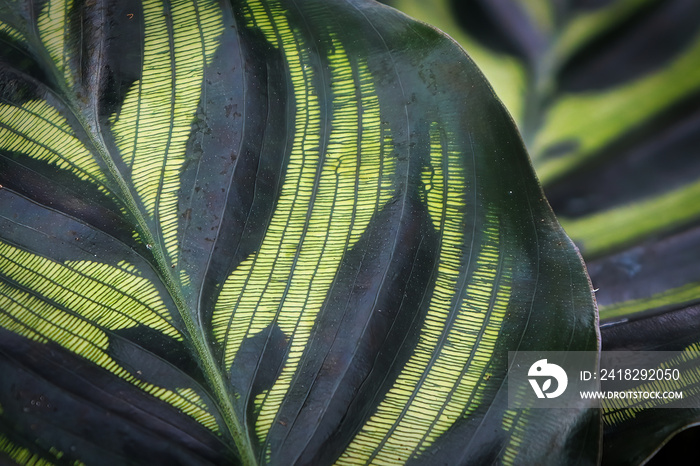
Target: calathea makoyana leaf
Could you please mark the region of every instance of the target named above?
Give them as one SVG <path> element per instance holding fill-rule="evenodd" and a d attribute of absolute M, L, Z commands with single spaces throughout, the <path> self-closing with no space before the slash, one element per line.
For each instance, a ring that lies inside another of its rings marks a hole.
<path fill-rule="evenodd" d="M 520 126 L 535 166 L 552 206 L 568 232 L 581 249 L 597 294 L 601 321 L 616 328 L 604 333 L 603 347 L 635 349 L 667 347 L 670 333 L 659 326 L 690 321 L 677 316 L 692 315 L 700 302 L 700 240 L 698 195 L 700 174 L 698 151 L 700 128 L 700 50 L 699 3 L 687 0 L 548 1 L 436 1 L 394 0 L 392 4 L 445 30 L 463 44 L 486 74 Z M 699 422 L 695 411 L 657 410 L 643 415 L 627 413 L 623 424 L 610 424 L 615 417 L 607 413 L 604 457 L 623 463 L 641 461 L 681 427 Z M 700 341 L 700 332 L 685 336 L 683 349 L 692 350 Z M 630 333 L 641 337 L 637 343 L 617 341 L 618 335 Z"/>
<path fill-rule="evenodd" d="M 696 354 L 700 348 L 697 342 L 700 334 L 700 308 L 691 306 L 680 309 L 643 317 L 629 321 L 610 324 L 601 327 L 604 351 L 670 351 L 665 367 L 683 369 L 683 376 L 674 382 L 673 390 L 682 391 L 687 407 L 700 391 L 700 384 Z M 678 406 L 679 401 L 655 400 L 647 405 L 655 409 L 646 408 L 640 403 L 621 403 L 604 411 L 604 464 L 639 464 L 659 449 L 672 435 L 695 424 L 700 416 L 700 408 L 657 409 L 659 407 Z M 669 384 L 656 381 L 653 385 L 658 390 L 669 390 Z M 646 441 L 640 443 L 640 437 Z"/>
<path fill-rule="evenodd" d="M 380 464 L 428 461 L 436 463 L 593 461 L 598 456 L 599 418 L 597 411 L 508 409 L 506 383 L 508 350 L 597 350 L 598 342 L 592 293 L 578 254 L 558 225 L 538 185 L 515 127 L 472 61 L 451 40 L 389 8 L 370 1 L 174 1 L 80 2 L 51 0 L 44 2 L 13 1 L 0 6 L 0 185 L 0 454 L 16 462 L 216 464 Z"/>

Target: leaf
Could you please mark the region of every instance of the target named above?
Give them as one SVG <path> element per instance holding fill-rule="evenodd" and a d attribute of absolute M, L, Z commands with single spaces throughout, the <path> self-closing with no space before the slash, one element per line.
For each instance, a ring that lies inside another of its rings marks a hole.
<path fill-rule="evenodd" d="M 542 387 L 542 391 L 545 392 L 549 389 L 551 385 L 552 379 L 548 379 L 543 383 Z"/>
<path fill-rule="evenodd" d="M 535 167 L 550 202 L 566 230 L 580 248 L 591 275 L 603 324 L 623 325 L 629 320 L 652 347 L 665 345 L 665 313 L 682 313 L 700 303 L 700 270 L 696 265 L 700 256 L 698 194 L 700 174 L 697 153 L 699 128 L 700 54 L 699 3 L 686 0 L 551 1 L 455 2 L 451 1 L 425 2 L 398 0 L 391 4 L 444 30 L 461 43 L 485 73 L 519 125 Z M 635 442 L 619 442 L 624 451 L 614 453 L 621 463 L 645 458 L 633 449 L 651 453 L 666 440 L 649 430 L 649 422 L 625 422 L 625 436 Z M 662 429 L 666 436 L 680 427 L 679 418 L 687 425 L 699 422 L 696 415 L 678 416 L 674 410 L 662 410 L 652 416 L 667 419 L 669 429 Z M 617 346 L 617 341 L 606 342 L 604 333 L 603 345 Z M 700 343 L 697 335 L 687 345 Z"/>
<path fill-rule="evenodd" d="M 640 463 L 666 443 L 671 436 L 691 425 L 697 424 L 700 410 L 696 409 L 679 409 L 626 409 L 610 410 L 604 414 L 605 430 L 603 449 L 604 459 L 607 464 L 631 464 Z M 700 309 L 695 305 L 683 309 L 670 311 L 663 314 L 645 317 L 633 321 L 611 324 L 600 329 L 604 343 L 603 350 L 610 351 L 690 351 L 697 355 L 700 334 Z M 676 390 L 683 391 L 684 397 L 691 399 L 700 389 L 697 378 L 697 360 L 691 359 L 684 370 L 683 385 Z M 629 445 L 635 445 L 631 452 Z"/>
<path fill-rule="evenodd" d="M 0 393 L 0 455 L 16 462 L 191 464 L 475 462 L 591 462 L 598 456 L 599 414 L 591 410 L 552 411 L 508 408 L 506 382 L 508 350 L 597 350 L 598 342 L 592 293 L 578 253 L 559 226 L 538 185 L 514 125 L 473 63 L 449 39 L 389 8 L 367 1 L 126 2 L 120 3 L 53 1 L 39 3 L 16 1 L 1 6 L 0 123 L 0 365 L 4 376 Z"/>

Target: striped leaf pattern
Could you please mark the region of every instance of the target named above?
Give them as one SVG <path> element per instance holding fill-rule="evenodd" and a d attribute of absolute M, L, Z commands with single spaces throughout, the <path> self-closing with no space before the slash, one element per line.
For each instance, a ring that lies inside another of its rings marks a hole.
<path fill-rule="evenodd" d="M 0 458 L 21 464 L 376 464 L 498 462 L 517 464 L 525 454 L 532 462 L 592 461 L 598 456 L 599 412 L 572 408 L 565 416 L 550 410 L 508 409 L 506 379 L 508 350 L 598 350 L 599 340 L 591 288 L 578 253 L 557 222 L 535 178 L 517 129 L 475 65 L 454 43 L 436 31 L 374 1 L 269 0 L 15 1 L 0 5 L 0 287 Z"/>
<path fill-rule="evenodd" d="M 691 0 L 611 0 L 599 1 L 507 0 L 499 3 L 479 0 L 467 2 L 397 0 L 389 3 L 442 29 L 458 40 L 481 67 L 519 126 L 546 194 L 564 227 L 581 250 L 597 293 L 604 349 L 693 350 L 700 341 L 697 325 L 693 320 L 700 302 L 700 229 L 698 134 L 700 127 L 700 4 Z M 645 413 L 607 413 L 604 462 L 634 464 L 652 454 L 673 432 L 700 421 L 695 410 L 651 410 Z M 693 380 L 686 388 L 690 392 L 699 389 Z"/>

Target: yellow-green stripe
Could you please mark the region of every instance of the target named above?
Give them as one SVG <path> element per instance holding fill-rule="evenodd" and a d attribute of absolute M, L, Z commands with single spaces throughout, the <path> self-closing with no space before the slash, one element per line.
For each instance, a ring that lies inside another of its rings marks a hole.
<path fill-rule="evenodd" d="M 181 170 L 185 161 L 186 146 L 192 130 L 192 125 L 202 94 L 205 67 L 212 59 L 223 30 L 223 21 L 218 3 L 211 1 L 194 2 L 181 0 L 169 4 L 153 1 L 143 3 L 144 35 L 145 39 L 141 80 L 134 83 L 127 94 L 119 114 L 112 117 L 114 135 L 123 161 L 131 171 L 131 181 L 147 215 L 155 221 L 171 264 L 177 266 L 179 253 L 178 232 L 178 197 L 180 186 Z"/>
<path fill-rule="evenodd" d="M 38 160 L 44 161 L 58 168 L 72 172 L 80 179 L 89 181 L 97 185 L 101 191 L 107 192 L 105 186 L 106 179 L 104 174 L 92 155 L 78 138 L 66 119 L 54 108 L 45 101 L 34 100 L 26 102 L 21 106 L 0 104 L 0 149 L 7 151 L 17 152 Z"/>
<path fill-rule="evenodd" d="M 141 326 L 147 326 L 182 342 L 183 337 L 173 325 L 171 316 L 156 288 L 151 282 L 135 273 L 127 263 L 121 261 L 118 267 L 90 261 L 68 261 L 61 263 L 28 252 L 0 241 L 0 326 L 27 338 L 44 343 L 52 341 L 105 369 L 178 408 L 212 430 L 218 430 L 216 421 L 197 394 L 188 389 L 174 392 L 140 380 L 113 360 L 108 351 L 109 340 L 104 330 L 113 330 Z"/>
<path fill-rule="evenodd" d="M 400 464 L 428 447 L 458 419 L 476 409 L 483 396 L 483 384 L 510 296 L 510 267 L 500 256 L 499 220 L 491 208 L 487 211 L 482 245 L 475 260 L 474 269 L 466 288 L 460 278 L 464 270 L 463 256 L 468 253 L 462 220 L 466 209 L 475 208 L 473 199 L 467 199 L 465 187 L 469 185 L 464 163 L 471 156 L 452 148 L 450 143 L 445 147 L 443 141 L 454 141 L 453 135 L 442 134 L 437 123 L 431 125 L 431 166 L 423 172 L 424 198 L 433 224 L 442 234 L 436 282 L 429 308 L 416 350 L 378 408 L 340 458 L 339 464 Z M 455 302 L 459 311 L 453 316 Z M 465 362 L 465 354 L 473 357 Z"/>
<path fill-rule="evenodd" d="M 548 183 L 586 161 L 599 150 L 620 136 L 621 132 L 637 127 L 664 109 L 679 102 L 688 95 L 700 89 L 700 68 L 697 64 L 700 53 L 700 34 L 693 43 L 675 60 L 656 73 L 620 86 L 601 92 L 589 92 L 566 96 L 558 100 L 548 113 L 543 127 L 538 133 L 530 152 L 539 177 L 544 184 Z M 576 150 L 567 155 L 543 159 L 542 154 L 549 147 L 556 144 L 570 141 L 577 144 Z"/>
<path fill-rule="evenodd" d="M 70 64 L 71 57 L 69 53 L 69 47 L 66 43 L 69 33 L 70 15 L 74 6 L 72 0 L 52 0 L 47 1 L 37 21 L 38 30 L 42 41 L 62 79 L 64 79 L 69 88 L 74 87 L 75 81 Z M 78 48 L 81 45 L 76 44 Z"/>
<path fill-rule="evenodd" d="M 0 32 L 6 34 L 13 39 L 21 42 L 25 42 L 26 40 L 23 34 L 19 32 L 19 31 L 8 24 L 0 20 Z"/>
<path fill-rule="evenodd" d="M 199 396 L 190 389 L 179 389 L 175 392 L 141 380 L 114 361 L 108 353 L 109 340 L 106 334 L 100 328 L 69 311 L 66 311 L 0 280 L 0 327 L 41 343 L 51 341 L 109 371 L 113 374 L 133 384 L 148 393 L 170 404 L 179 409 L 213 431 L 218 431 L 217 422 Z"/>
<path fill-rule="evenodd" d="M 76 314 L 104 328 L 119 329 L 145 325 L 180 341 L 182 337 L 172 323 L 172 317 L 155 287 L 146 279 L 121 269 L 106 264 L 88 261 L 68 261 L 62 264 L 46 258 L 22 250 L 4 242 L 0 242 L 0 276 L 13 282 L 37 295 L 52 301 L 71 310 Z"/>
<path fill-rule="evenodd" d="M 517 457 L 527 448 L 526 435 L 531 427 L 531 420 L 532 414 L 531 410 L 525 409 L 516 409 L 504 411 L 502 427 L 508 434 L 508 440 L 502 456 L 502 464 L 505 466 L 514 466 L 520 464 Z"/>
<path fill-rule="evenodd" d="M 696 182 L 678 188 L 672 191 L 653 197 L 617 207 L 577 219 L 560 218 L 562 225 L 568 234 L 581 248 L 588 257 L 596 256 L 620 248 L 651 235 L 670 231 L 681 226 L 696 222 L 700 215 L 700 182 Z"/>
<path fill-rule="evenodd" d="M 678 368 L 680 375 L 679 380 L 658 380 L 641 383 L 633 388 L 637 392 L 681 392 L 684 400 L 697 398 L 700 394 L 700 366 L 697 359 L 700 344 L 692 344 L 685 348 L 683 352 L 658 366 L 661 370 Z M 601 405 L 603 409 L 603 419 L 606 424 L 613 425 L 633 419 L 641 412 L 654 408 L 660 408 L 665 404 L 677 402 L 677 400 L 672 398 L 667 399 L 661 398 L 648 399 L 618 398 L 601 399 Z"/>
<path fill-rule="evenodd" d="M 8 439 L 5 435 L 0 434 L 0 454 L 1 452 L 19 465 L 34 466 L 50 466 L 56 464 L 43 458 L 29 449 L 15 444 Z M 57 455 L 57 459 L 61 459 L 62 453 Z"/>
<path fill-rule="evenodd" d="M 289 339 L 289 348 L 284 368 L 274 386 L 253 400 L 259 411 L 255 430 L 261 440 L 265 438 L 286 395 L 311 336 L 311 330 L 333 282 L 344 253 L 358 241 L 379 207 L 389 201 L 394 192 L 393 174 L 395 166 L 390 135 L 381 129 L 378 100 L 371 75 L 365 62 L 352 63 L 343 47 L 333 34 L 328 37 L 332 44 L 328 59 L 330 79 L 330 132 L 324 153 L 319 152 L 325 142 L 321 138 L 321 109 L 315 89 L 317 76 L 304 36 L 288 23 L 286 13 L 277 2 L 248 2 L 247 9 L 249 25 L 260 28 L 272 45 L 284 52 L 292 84 L 296 109 L 294 138 L 281 193 L 261 248 L 237 268 L 225 282 L 214 312 L 214 334 L 225 347 L 224 365 L 228 368 L 245 339 L 256 335 L 275 322 Z"/>
<path fill-rule="evenodd" d="M 678 287 L 669 289 L 644 298 L 634 299 L 600 307 L 599 311 L 601 320 L 606 320 L 625 317 L 632 314 L 649 310 L 658 309 L 668 306 L 683 306 L 700 301 L 700 283 L 695 282 Z"/>

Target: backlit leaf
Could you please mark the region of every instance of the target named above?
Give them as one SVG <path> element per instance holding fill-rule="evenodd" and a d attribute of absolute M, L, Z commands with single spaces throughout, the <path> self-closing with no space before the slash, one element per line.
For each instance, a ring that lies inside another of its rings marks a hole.
<path fill-rule="evenodd" d="M 568 412 L 508 408 L 506 379 L 508 350 L 597 350 L 599 342 L 592 293 L 578 253 L 559 226 L 536 181 L 518 132 L 479 71 L 459 47 L 436 31 L 374 1 L 127 1 L 123 2 L 51 0 L 44 2 L 13 1 L 0 7 L 0 281 L 0 456 L 22 464 L 57 462 L 72 464 L 342 464 L 588 462 L 597 459 L 600 435 L 598 411 L 571 408 Z"/>
<path fill-rule="evenodd" d="M 698 148 L 700 129 L 700 3 L 690 0 L 625 0 L 603 1 L 576 0 L 436 1 L 396 0 L 389 3 L 444 30 L 460 42 L 480 66 L 519 125 L 548 198 L 566 230 L 581 250 L 596 290 L 602 323 L 624 327 L 628 321 L 655 347 L 667 345 L 663 314 L 682 314 L 700 303 L 699 185 L 700 175 Z M 680 416 L 673 410 L 659 410 L 652 428 L 646 421 L 626 422 L 620 435 L 630 442 L 615 442 L 625 452 L 610 453 L 608 441 L 603 458 L 633 464 L 655 450 L 673 431 L 700 421 L 694 411 Z M 698 332 L 683 349 L 700 342 Z M 612 435 L 613 427 L 608 423 L 605 435 Z M 665 417 L 668 426 L 656 429 Z M 616 348 L 618 341 L 602 342 Z M 653 326 L 640 331 L 640 325 Z"/>

